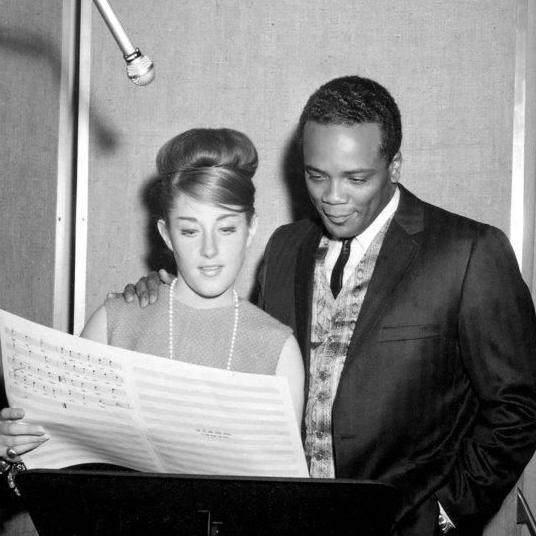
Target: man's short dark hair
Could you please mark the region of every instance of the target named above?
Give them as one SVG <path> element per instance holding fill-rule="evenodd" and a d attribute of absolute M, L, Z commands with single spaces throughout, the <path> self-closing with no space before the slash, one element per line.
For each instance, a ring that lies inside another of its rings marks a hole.
<path fill-rule="evenodd" d="M 386 89 L 375 81 L 357 76 L 347 76 L 334 79 L 323 85 L 312 94 L 305 106 L 300 118 L 299 127 L 299 138 L 302 139 L 304 126 L 308 120 L 327 125 L 342 125 L 349 126 L 362 123 L 378 123 L 382 133 L 382 142 L 379 150 L 389 164 L 400 148 L 402 136 L 400 111 L 394 99 Z"/>

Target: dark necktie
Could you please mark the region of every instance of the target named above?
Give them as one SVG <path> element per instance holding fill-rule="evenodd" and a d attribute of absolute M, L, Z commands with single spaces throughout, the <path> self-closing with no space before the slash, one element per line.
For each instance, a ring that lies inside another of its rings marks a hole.
<path fill-rule="evenodd" d="M 344 268 L 348 260 L 350 253 L 352 238 L 347 239 L 343 240 L 342 247 L 332 272 L 330 284 L 331 290 L 334 297 L 336 299 L 343 285 L 343 280 Z"/>

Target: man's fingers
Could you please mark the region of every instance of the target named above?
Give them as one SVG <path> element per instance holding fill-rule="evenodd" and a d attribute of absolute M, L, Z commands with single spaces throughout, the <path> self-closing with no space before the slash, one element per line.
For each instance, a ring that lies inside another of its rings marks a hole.
<path fill-rule="evenodd" d="M 157 301 L 159 294 L 159 289 L 161 282 L 171 282 L 173 278 L 169 273 L 164 270 L 160 270 L 160 272 L 150 272 L 147 276 L 140 278 L 138 282 L 135 285 L 131 284 L 126 285 L 122 294 L 126 302 L 131 303 L 137 298 L 142 308 Z M 109 293 L 107 297 L 112 297 L 116 295 L 115 293 Z"/>
<path fill-rule="evenodd" d="M 149 303 L 154 303 L 158 298 L 159 293 L 159 289 L 161 282 L 159 273 L 155 272 L 151 272 L 146 279 L 146 283 L 148 291 L 148 295 Z"/>
<path fill-rule="evenodd" d="M 126 302 L 131 302 L 135 299 L 137 291 L 136 292 L 136 288 L 133 284 L 129 284 L 127 285 L 126 285 L 123 291 L 123 295 Z"/>
<path fill-rule="evenodd" d="M 174 278 L 174 276 L 165 270 L 161 268 L 158 272 L 158 275 L 161 281 L 166 284 L 171 284 L 171 283 Z"/>
<path fill-rule="evenodd" d="M 149 303 L 149 291 L 147 285 L 147 277 L 143 277 L 136 283 L 135 287 L 135 291 L 141 307 L 146 307 Z"/>

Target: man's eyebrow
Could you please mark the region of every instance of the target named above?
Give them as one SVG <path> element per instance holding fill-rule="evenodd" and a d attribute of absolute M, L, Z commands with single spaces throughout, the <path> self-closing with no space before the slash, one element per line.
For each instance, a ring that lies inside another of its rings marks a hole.
<path fill-rule="evenodd" d="M 359 168 L 357 169 L 345 171 L 344 170 L 343 175 L 347 176 L 359 174 L 374 172 L 376 170 L 373 168 Z"/>
<path fill-rule="evenodd" d="M 354 175 L 358 174 L 374 172 L 376 170 L 373 168 L 359 168 L 355 169 L 349 170 L 343 172 L 342 174 L 346 176 Z M 322 174 L 327 174 L 326 172 L 312 166 L 307 165 L 303 168 L 307 171 L 311 171 L 316 172 Z"/>

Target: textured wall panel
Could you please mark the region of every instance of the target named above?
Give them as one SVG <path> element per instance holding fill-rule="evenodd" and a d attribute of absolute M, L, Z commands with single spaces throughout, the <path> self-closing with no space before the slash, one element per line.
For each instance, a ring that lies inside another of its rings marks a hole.
<path fill-rule="evenodd" d="M 139 191 L 153 171 L 155 151 L 171 136 L 193 126 L 229 126 L 246 131 L 259 148 L 261 163 L 257 174 L 259 230 L 242 275 L 240 289 L 244 295 L 250 287 L 256 264 L 271 230 L 293 217 L 287 186 L 291 177 L 287 144 L 306 98 L 318 85 L 335 76 L 356 72 L 377 79 L 390 89 L 399 102 L 404 120 L 403 182 L 425 199 L 508 230 L 511 162 L 514 37 L 513 3 L 501 1 L 378 0 L 374 1 L 308 0 L 292 1 L 197 0 L 146 2 L 138 0 L 128 3 L 116 1 L 114 6 L 134 42 L 156 61 L 157 77 L 153 85 L 139 89 L 125 79 L 123 60 L 96 12 L 93 21 L 90 180 L 88 311 L 93 310 L 103 299 L 106 290 L 120 288 L 146 271 L 147 241 L 146 217 Z"/>
<path fill-rule="evenodd" d="M 1 131 L 0 156 L 0 284 L 1 290 L 0 307 L 35 321 L 50 325 L 52 320 L 54 244 L 56 200 L 57 144 L 62 19 L 60 2 L 49 2 L 29 0 L 9 0 L 2 2 L 0 14 L 0 70 L 3 74 L 0 86 L 0 127 Z"/>

